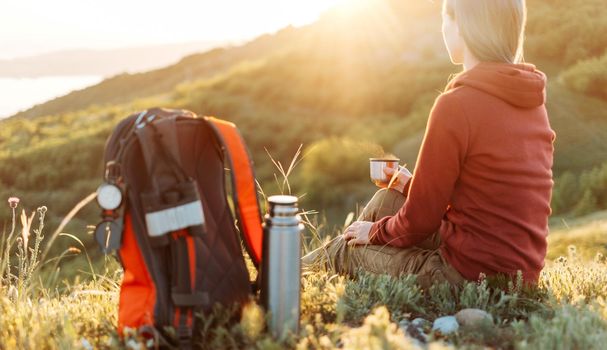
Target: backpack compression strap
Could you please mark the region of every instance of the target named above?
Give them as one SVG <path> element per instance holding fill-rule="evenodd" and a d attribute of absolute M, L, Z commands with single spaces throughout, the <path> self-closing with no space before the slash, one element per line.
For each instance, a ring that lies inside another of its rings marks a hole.
<path fill-rule="evenodd" d="M 259 267 L 262 255 L 263 229 L 254 174 L 251 160 L 241 135 L 237 129 L 235 124 L 212 117 L 207 117 L 223 144 L 227 149 L 226 156 L 231 166 L 231 174 L 233 186 L 234 204 L 248 252 L 256 267 Z"/>

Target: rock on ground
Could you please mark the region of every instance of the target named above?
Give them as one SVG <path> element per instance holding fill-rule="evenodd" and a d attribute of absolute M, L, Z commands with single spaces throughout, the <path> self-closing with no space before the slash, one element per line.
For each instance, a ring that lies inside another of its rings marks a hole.
<path fill-rule="evenodd" d="M 485 325 L 493 325 L 493 319 L 492 315 L 482 310 L 478 309 L 463 309 L 456 314 L 455 317 L 458 323 L 463 327 L 477 327 Z"/>
<path fill-rule="evenodd" d="M 432 329 L 434 331 L 438 331 L 443 334 L 449 334 L 455 332 L 459 329 L 459 324 L 454 316 L 446 316 L 437 318 L 434 322 Z"/>

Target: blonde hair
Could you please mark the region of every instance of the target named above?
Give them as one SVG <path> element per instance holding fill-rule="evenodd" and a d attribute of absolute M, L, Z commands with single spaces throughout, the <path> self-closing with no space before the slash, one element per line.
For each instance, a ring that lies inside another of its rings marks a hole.
<path fill-rule="evenodd" d="M 525 0 L 444 0 L 444 10 L 447 15 L 456 21 L 461 35 L 472 54 L 481 61 L 513 63 L 519 63 L 523 61 L 523 53 L 524 33 L 527 13 Z"/>

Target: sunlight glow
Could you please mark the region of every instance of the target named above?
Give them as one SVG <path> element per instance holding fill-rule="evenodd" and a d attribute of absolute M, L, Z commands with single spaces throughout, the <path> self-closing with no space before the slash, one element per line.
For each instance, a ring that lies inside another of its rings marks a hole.
<path fill-rule="evenodd" d="M 373 0 L 338 0 L 335 7 L 339 13 L 340 12 L 346 15 L 353 13 L 359 13 L 362 11 L 370 10 L 378 4 Z"/>
<path fill-rule="evenodd" d="M 49 1 L 21 0 L 7 2 L 0 13 L 0 22 L 5 30 L 0 31 L 0 58 L 5 58 L 66 49 L 83 48 L 100 49 L 204 41 L 238 41 L 249 40 L 264 33 L 272 33 L 289 25 L 300 26 L 315 22 L 321 14 L 337 5 L 356 4 L 359 0 L 228 0 L 213 2 L 194 0 L 153 1 L 145 0 L 116 0 L 94 1 L 59 0 Z"/>

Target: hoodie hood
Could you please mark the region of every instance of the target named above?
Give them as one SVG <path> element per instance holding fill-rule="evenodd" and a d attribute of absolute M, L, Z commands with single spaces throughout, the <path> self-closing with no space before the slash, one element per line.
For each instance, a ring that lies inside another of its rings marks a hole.
<path fill-rule="evenodd" d="M 483 91 L 519 108 L 535 108 L 544 104 L 546 100 L 546 75 L 531 64 L 514 64 L 482 62 L 468 71 L 463 72 L 456 76 L 447 87 L 447 91 L 462 86 L 466 86 Z"/>

